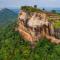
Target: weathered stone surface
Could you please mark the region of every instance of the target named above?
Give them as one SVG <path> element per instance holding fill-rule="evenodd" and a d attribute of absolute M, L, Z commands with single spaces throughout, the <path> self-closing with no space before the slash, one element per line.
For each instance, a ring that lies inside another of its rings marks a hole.
<path fill-rule="evenodd" d="M 55 36 L 56 38 L 60 39 L 60 28 L 56 28 L 55 30 L 54 28 Z"/>
<path fill-rule="evenodd" d="M 54 37 L 55 31 L 54 33 L 54 28 L 52 23 L 48 21 L 46 13 L 42 12 L 39 13 L 35 12 L 28 14 L 27 12 L 23 11 L 22 10 L 20 14 L 19 12 L 18 23 L 18 30 L 20 34 L 21 34 L 24 39 L 30 41 L 32 43 L 39 40 L 40 38 L 44 38 L 45 37 L 50 40 L 52 41 L 50 42 L 53 42 L 57 44 L 58 43 L 60 43 L 60 41 Z M 58 41 L 58 42 L 57 43 L 57 41 Z"/>

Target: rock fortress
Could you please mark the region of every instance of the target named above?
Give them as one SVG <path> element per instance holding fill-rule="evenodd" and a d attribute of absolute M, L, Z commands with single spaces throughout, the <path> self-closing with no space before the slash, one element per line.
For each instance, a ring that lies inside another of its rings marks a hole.
<path fill-rule="evenodd" d="M 51 14 L 52 17 L 51 13 L 50 15 L 48 13 L 44 12 L 32 12 L 28 13 L 27 11 L 21 10 L 18 16 L 18 20 L 17 25 L 18 23 L 18 28 L 17 28 L 22 37 L 26 40 L 31 42 L 32 43 L 36 42 L 37 41 L 42 38 L 47 38 L 50 42 L 58 44 L 60 43 L 60 40 L 55 37 L 55 34 L 53 24 L 52 22 L 47 19 L 50 17 Z M 53 19 L 55 17 L 51 18 Z"/>

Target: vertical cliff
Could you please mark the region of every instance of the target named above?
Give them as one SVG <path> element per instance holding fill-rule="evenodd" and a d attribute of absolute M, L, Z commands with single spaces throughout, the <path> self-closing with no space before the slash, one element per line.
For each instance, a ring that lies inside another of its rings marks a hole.
<path fill-rule="evenodd" d="M 48 18 L 47 14 L 43 12 L 39 11 L 41 12 L 29 12 L 22 10 L 21 11 L 19 14 L 18 19 L 18 30 L 20 34 L 21 34 L 24 39 L 30 41 L 32 43 L 37 41 L 42 38 L 46 38 L 52 42 L 56 43 L 56 44 L 60 43 L 60 42 L 57 38 L 56 40 L 54 33 L 55 35 L 54 28 L 52 22 L 49 21 Z"/>

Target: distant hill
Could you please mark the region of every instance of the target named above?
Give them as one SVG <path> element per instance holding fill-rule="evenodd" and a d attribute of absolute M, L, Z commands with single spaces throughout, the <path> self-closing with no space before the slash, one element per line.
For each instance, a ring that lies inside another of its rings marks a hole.
<path fill-rule="evenodd" d="M 60 13 L 60 10 L 56 10 L 57 13 Z"/>
<path fill-rule="evenodd" d="M 57 13 L 60 13 L 60 8 L 55 8 L 52 10 L 56 10 Z"/>
<path fill-rule="evenodd" d="M 3 26 L 9 23 L 14 22 L 17 18 L 17 14 L 13 11 L 9 9 L 5 8 L 1 10 L 0 11 L 0 26 Z"/>
<path fill-rule="evenodd" d="M 17 15 L 19 13 L 20 9 L 17 8 L 13 9 L 9 9 L 15 12 Z"/>

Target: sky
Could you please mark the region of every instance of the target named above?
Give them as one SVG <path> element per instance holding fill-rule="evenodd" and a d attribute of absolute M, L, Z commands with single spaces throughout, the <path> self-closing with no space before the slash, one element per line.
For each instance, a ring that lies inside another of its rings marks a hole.
<path fill-rule="evenodd" d="M 36 5 L 39 7 L 41 7 L 45 8 L 43 7 L 54 8 L 60 8 L 60 0 L 0 0 L 0 9 L 3 8 L 16 8 L 17 7 L 18 8 L 25 5 L 33 5 L 31 6 Z"/>

